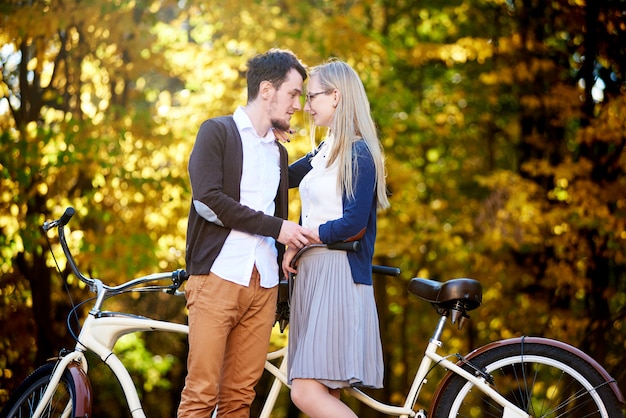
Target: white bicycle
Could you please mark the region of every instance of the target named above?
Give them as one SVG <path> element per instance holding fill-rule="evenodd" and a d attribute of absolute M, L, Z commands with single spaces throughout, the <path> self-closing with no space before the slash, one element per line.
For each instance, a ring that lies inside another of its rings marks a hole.
<path fill-rule="evenodd" d="M 460 327 L 469 319 L 467 312 L 480 306 L 482 299 L 482 287 L 476 280 L 463 278 L 443 282 L 414 278 L 409 282 L 409 291 L 432 304 L 440 316 L 403 405 L 391 405 L 380 402 L 356 388 L 346 390 L 359 401 L 384 414 L 402 417 L 498 417 L 509 418 L 532 417 L 597 417 L 610 418 L 623 417 L 624 398 L 615 381 L 597 362 L 576 348 L 558 341 L 535 337 L 523 337 L 493 342 L 464 356 L 457 354 L 445 356 L 439 354 L 442 333 L 448 320 Z M 107 364 L 118 379 L 133 418 L 145 417 L 138 393 L 128 371 L 112 350 L 119 338 L 129 333 L 145 331 L 164 331 L 188 334 L 187 325 L 151 319 L 126 313 L 102 311 L 105 299 L 131 291 L 164 292 L 176 295 L 183 294 L 178 290 L 187 276 L 183 270 L 140 277 L 117 286 L 107 286 L 99 280 L 85 277 L 77 267 L 65 240 L 64 227 L 75 212 L 69 207 L 60 219 L 43 224 L 45 232 L 57 226 L 60 243 L 74 274 L 96 293 L 95 301 L 81 328 L 74 350 L 64 351 L 56 358 L 36 369 L 15 391 L 0 414 L 1 418 L 40 417 L 90 418 L 93 394 L 88 376 L 87 351 L 95 353 Z M 287 346 L 268 353 L 265 369 L 275 377 L 261 413 L 262 418 L 270 417 L 282 385 L 287 385 Z M 438 365 L 449 371 L 440 382 L 429 409 L 415 409 L 420 392 L 430 371 Z M 288 323 L 288 304 L 283 303 L 278 306 L 277 317 L 282 328 Z M 384 274 L 399 274 L 397 269 L 375 266 L 374 272 Z"/>

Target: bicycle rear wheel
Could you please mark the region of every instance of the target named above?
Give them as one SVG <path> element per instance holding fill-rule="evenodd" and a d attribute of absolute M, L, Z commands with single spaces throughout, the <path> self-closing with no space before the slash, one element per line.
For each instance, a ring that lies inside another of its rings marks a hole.
<path fill-rule="evenodd" d="M 499 393 L 533 417 L 594 417 L 611 418 L 623 416 L 619 401 L 605 380 L 589 362 L 573 353 L 561 348 L 544 344 L 522 342 L 509 345 L 496 346 L 477 355 L 471 360 L 471 364 L 478 369 L 483 369 L 493 377 L 495 387 Z M 475 418 L 502 417 L 502 407 L 462 377 L 455 375 L 444 383 L 437 404 L 433 405 L 434 417 L 470 417 Z M 464 365 L 465 370 L 474 370 L 468 365 Z"/>
<path fill-rule="evenodd" d="M 49 362 L 40 367 L 24 380 L 11 397 L 0 414 L 0 418 L 17 418 L 32 417 L 35 411 L 38 406 L 52 376 L 56 362 Z M 41 416 L 48 418 L 58 417 L 71 418 L 78 418 L 76 414 L 77 394 L 77 385 L 75 381 L 74 376 L 70 370 L 66 369 L 50 401 Z"/>

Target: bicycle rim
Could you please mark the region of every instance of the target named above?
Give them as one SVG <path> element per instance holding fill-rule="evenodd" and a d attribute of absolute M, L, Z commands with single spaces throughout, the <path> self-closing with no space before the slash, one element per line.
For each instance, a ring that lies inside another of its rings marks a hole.
<path fill-rule="evenodd" d="M 3 418 L 21 418 L 32 417 L 42 398 L 54 369 L 54 364 L 46 364 L 31 374 L 18 388 L 5 407 L 0 416 Z M 43 418 L 73 418 L 73 399 L 75 399 L 75 386 L 71 375 L 66 371 L 60 381 L 52 397 L 46 406 L 41 416 Z"/>
<path fill-rule="evenodd" d="M 611 418 L 622 415 L 618 401 L 599 374 L 588 363 L 576 356 L 554 347 L 535 345 L 516 345 L 487 351 L 476 357 L 472 362 L 476 367 L 485 369 L 494 379 L 494 384 L 499 393 L 533 417 L 551 418 L 564 417 L 594 417 Z M 470 417 L 475 418 L 502 417 L 502 407 L 470 383 L 457 376 L 450 381 L 443 395 L 435 417 Z"/>

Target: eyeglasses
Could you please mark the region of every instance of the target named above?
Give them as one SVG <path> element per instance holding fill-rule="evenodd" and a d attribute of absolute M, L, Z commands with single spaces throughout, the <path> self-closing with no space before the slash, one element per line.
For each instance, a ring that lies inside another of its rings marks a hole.
<path fill-rule="evenodd" d="M 314 98 L 319 95 L 328 93 L 333 90 L 324 90 L 326 91 L 322 91 L 314 93 L 309 93 L 305 95 L 306 101 L 310 104 L 313 98 Z"/>

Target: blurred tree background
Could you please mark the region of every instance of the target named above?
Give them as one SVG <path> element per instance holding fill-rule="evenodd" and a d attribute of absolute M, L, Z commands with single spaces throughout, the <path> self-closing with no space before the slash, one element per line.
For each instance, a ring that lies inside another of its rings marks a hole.
<path fill-rule="evenodd" d="M 335 56 L 352 64 L 364 81 L 386 153 L 392 208 L 380 215 L 375 263 L 402 267 L 401 278 L 375 278 L 387 368 L 385 388 L 375 392 L 379 399 L 397 403 L 404 395 L 433 327 L 434 310 L 406 293 L 407 281 L 415 276 L 444 280 L 461 276 L 478 278 L 484 285 L 484 302 L 464 331 L 446 330 L 447 348 L 464 353 L 490 341 L 522 335 L 540 335 L 565 341 L 591 354 L 626 388 L 625 350 L 626 258 L 626 4 L 621 0 L 299 0 L 232 0 L 227 2 L 188 0 L 4 0 L 0 9 L 0 406 L 32 368 L 74 343 L 64 323 L 71 306 L 64 283 L 76 302 L 90 295 L 69 272 L 56 241 L 40 232 L 44 220 L 57 219 L 70 204 L 78 211 L 69 226 L 70 244 L 83 271 L 115 284 L 141 274 L 184 268 L 185 231 L 190 192 L 185 165 L 199 125 L 207 118 L 232 112 L 245 101 L 246 60 L 272 47 L 292 49 L 309 67 Z M 148 417 L 173 417 L 185 373 L 186 338 L 174 335 L 147 334 L 124 339 L 116 349 L 135 374 Z M 92 384 L 97 393 L 94 417 L 129 416 L 112 374 L 91 358 Z M 110 306 L 183 322 L 186 318 L 182 298 L 130 297 Z M 308 150 L 306 117 L 299 114 L 293 123 L 300 129 L 288 146 L 292 160 Z M 276 417 L 288 416 L 288 403 L 283 395 Z M 434 388 L 426 385 L 420 407 L 426 407 Z M 48 238 L 62 270 L 58 274 L 48 246 Z M 298 203 L 294 192 L 293 219 L 297 219 Z M 362 408 L 359 416 L 378 416 Z"/>

